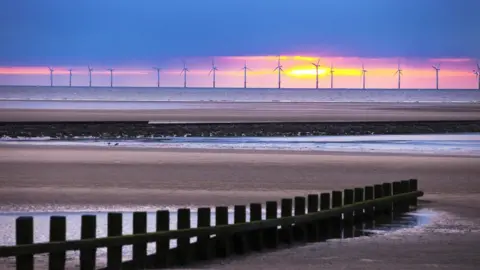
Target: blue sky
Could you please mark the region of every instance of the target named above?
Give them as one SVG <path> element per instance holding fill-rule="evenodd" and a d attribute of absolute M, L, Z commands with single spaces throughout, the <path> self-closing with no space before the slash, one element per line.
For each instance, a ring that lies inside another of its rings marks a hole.
<path fill-rule="evenodd" d="M 60 0 L 0 0 L 0 66 L 35 65 L 97 64 L 126 65 L 152 63 L 165 59 L 187 57 L 263 55 L 288 54 L 320 54 L 333 56 L 431 58 L 448 57 L 480 58 L 480 31 L 478 23 L 480 0 L 303 0 L 144 0 L 140 1 L 110 0 L 97 1 L 91 0 L 76 1 Z"/>

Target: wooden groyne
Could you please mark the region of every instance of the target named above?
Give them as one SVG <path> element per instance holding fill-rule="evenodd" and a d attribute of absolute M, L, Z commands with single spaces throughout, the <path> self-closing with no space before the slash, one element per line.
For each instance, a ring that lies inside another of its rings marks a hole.
<path fill-rule="evenodd" d="M 99 248 L 107 248 L 107 269 L 138 269 L 182 266 L 196 262 L 206 262 L 216 259 L 226 258 L 232 255 L 246 255 L 251 252 L 257 252 L 291 246 L 297 243 L 322 241 L 333 238 L 348 238 L 354 235 L 355 227 L 361 224 L 376 221 L 388 222 L 393 215 L 406 212 L 417 205 L 417 198 L 424 194 L 418 190 L 418 183 L 416 179 L 407 180 L 331 192 L 283 199 L 279 202 L 270 200 L 264 204 L 252 203 L 248 207 L 250 217 L 247 222 L 247 205 L 234 205 L 234 223 L 229 225 L 228 206 L 219 206 L 215 208 L 215 226 L 211 226 L 211 208 L 199 208 L 197 214 L 197 228 L 191 228 L 191 210 L 186 208 L 177 210 L 177 230 L 170 230 L 170 213 L 166 210 L 156 211 L 156 232 L 147 232 L 147 212 L 133 212 L 133 235 L 122 235 L 122 213 L 108 213 L 108 237 L 96 238 L 96 215 L 83 215 L 81 219 L 81 240 L 66 240 L 66 216 L 52 216 L 50 220 L 50 241 L 43 243 L 33 243 L 34 218 L 27 216 L 16 218 L 16 246 L 0 246 L 0 257 L 15 257 L 16 269 L 27 270 L 34 269 L 34 254 L 48 254 L 48 269 L 66 269 L 66 251 L 79 251 L 80 270 L 96 269 L 96 253 Z M 122 261 L 122 246 L 133 245 L 132 260 L 126 262 Z M 152 255 L 147 255 L 147 243 L 156 243 L 156 252 Z M 177 240 L 177 246 L 170 249 L 170 242 L 173 238 Z M 262 219 L 262 208 L 266 213 L 266 218 Z M 191 237 L 196 237 L 198 241 L 191 243 Z"/>

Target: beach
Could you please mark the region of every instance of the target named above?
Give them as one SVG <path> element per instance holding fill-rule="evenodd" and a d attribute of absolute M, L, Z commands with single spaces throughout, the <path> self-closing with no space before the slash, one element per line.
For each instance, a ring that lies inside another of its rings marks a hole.
<path fill-rule="evenodd" d="M 49 146 L 4 146 L 0 147 L 0 204 L 3 210 L 24 211 L 32 205 L 42 205 L 46 208 L 56 209 L 79 205 L 94 205 L 139 207 L 143 205 L 157 206 L 203 206 L 245 204 L 294 196 L 412 178 L 419 178 L 419 188 L 427 194 L 422 198 L 424 207 L 445 213 L 445 218 L 441 218 L 419 233 L 411 232 L 346 240 L 332 240 L 326 243 L 316 243 L 297 248 L 233 259 L 200 267 L 216 269 L 312 269 L 320 267 L 328 269 L 418 269 L 432 267 L 451 269 L 471 269 L 480 262 L 475 252 L 480 246 L 479 193 L 480 157 L 395 154 L 316 152 L 189 149 L 155 149 Z"/>
<path fill-rule="evenodd" d="M 177 209 L 182 207 L 229 206 L 265 201 L 415 178 L 419 180 L 419 189 L 425 192 L 419 207 L 433 213 L 426 224 L 400 230 L 351 239 L 336 239 L 283 250 L 227 259 L 193 267 L 204 269 L 387 269 L 473 269 L 480 264 L 476 250 L 480 249 L 480 182 L 480 160 L 477 134 L 455 134 L 423 134 L 413 139 L 404 135 L 352 136 L 310 136 L 284 138 L 253 138 L 233 137 L 228 140 L 212 137 L 213 141 L 196 141 L 204 138 L 179 138 L 169 141 L 146 141 L 138 138 L 130 142 L 119 140 L 116 146 L 110 138 L 91 138 L 86 141 L 44 141 L 16 142 L 7 137 L 0 145 L 0 211 L 12 227 L 15 215 L 42 215 L 44 223 L 49 214 L 105 211 L 154 211 L 158 209 Z M 11 99 L 0 101 L 0 122 L 115 121 L 155 121 L 159 123 L 197 122 L 342 122 L 347 123 L 362 121 L 375 125 L 374 121 L 445 121 L 480 120 L 476 92 L 428 91 L 339 91 L 328 101 L 329 93 L 302 90 L 303 96 L 291 91 L 248 93 L 237 90 L 229 92 L 225 101 L 223 92 L 216 90 L 188 90 L 184 96 L 182 90 L 170 90 L 163 96 L 154 89 L 144 89 L 112 93 L 106 88 L 80 89 L 26 87 L 3 97 Z M 8 261 L 1 260 L 0 269 L 11 267 Z M 28 94 L 37 101 L 18 100 Z M 79 90 L 86 90 L 81 99 L 75 94 Z M 217 100 L 213 102 L 202 102 L 199 97 Z M 244 139 L 261 141 L 255 146 Z M 157 97 L 156 102 L 142 100 Z M 296 96 L 297 100 L 281 101 Z M 357 102 L 341 102 L 348 98 Z M 175 102 L 163 102 L 172 97 Z M 454 129 L 446 128 L 447 133 Z"/>
<path fill-rule="evenodd" d="M 79 203 L 88 204 L 188 204 L 199 205 L 234 204 L 287 197 L 313 191 L 317 192 L 412 178 L 418 178 L 425 193 L 475 194 L 480 192 L 476 178 L 480 173 L 480 159 L 476 157 L 419 156 L 383 154 L 291 152 L 235 150 L 167 149 L 142 149 L 22 146 L 2 146 L 0 155 L 1 183 L 1 203 L 20 204 L 24 203 L 67 204 Z"/>

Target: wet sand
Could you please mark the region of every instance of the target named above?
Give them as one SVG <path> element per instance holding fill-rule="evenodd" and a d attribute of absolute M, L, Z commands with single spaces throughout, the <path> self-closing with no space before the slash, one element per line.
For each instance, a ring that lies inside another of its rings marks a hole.
<path fill-rule="evenodd" d="M 304 122 L 325 121 L 411 121 L 444 120 L 480 120 L 480 104 L 460 103 L 393 103 L 382 102 L 348 103 L 293 102 L 289 103 L 268 102 L 175 102 L 190 106 L 185 108 L 177 109 L 77 109 L 52 109 L 0 108 L 0 121 L 4 122 L 9 121 L 149 121 L 172 122 L 233 122 L 300 121 Z M 162 104 L 170 104 L 167 102 L 158 102 L 160 108 Z M 125 104 L 130 102 L 115 102 Z M 140 102 L 131 102 L 136 105 Z"/>
<path fill-rule="evenodd" d="M 366 239 L 338 240 L 313 244 L 302 247 L 229 260 L 203 267 L 219 269 L 382 269 L 415 269 L 432 268 L 455 269 L 475 269 L 480 263 L 476 250 L 480 250 L 480 184 L 478 178 L 480 174 L 480 158 L 457 156 L 418 156 L 382 154 L 295 152 L 279 151 L 162 149 L 88 148 L 32 146 L 0 146 L 0 204 L 3 209 L 10 209 L 30 204 L 60 205 L 79 204 L 113 205 L 229 205 L 263 201 L 317 192 L 412 178 L 418 178 L 420 189 L 426 192 L 424 206 L 449 213 L 455 217 L 443 222 L 420 234 L 380 236 Z M 461 228 L 462 233 L 447 233 Z"/>
<path fill-rule="evenodd" d="M 330 190 L 412 178 L 419 178 L 421 189 L 428 193 L 455 193 L 465 194 L 480 193 L 477 177 L 480 173 L 480 158 L 470 157 L 447 157 L 349 153 L 335 153 L 235 150 L 141 149 L 28 146 L 0 146 L 0 203 L 54 203 L 67 204 L 76 203 L 89 204 L 226 204 L 245 203 L 254 200 L 278 199 L 285 196 L 306 194 L 310 191 Z"/>

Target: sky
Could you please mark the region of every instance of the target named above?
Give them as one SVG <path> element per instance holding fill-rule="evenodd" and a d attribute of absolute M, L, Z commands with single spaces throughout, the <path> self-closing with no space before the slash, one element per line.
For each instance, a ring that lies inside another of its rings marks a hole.
<path fill-rule="evenodd" d="M 361 0 L 263 0 L 145 0 L 141 1 L 111 0 L 96 1 L 92 0 L 75 1 L 55 0 L 1 0 L 0 8 L 0 84 L 50 85 L 49 66 L 54 68 L 54 85 L 69 85 L 68 69 L 73 68 L 72 85 L 88 85 L 88 64 L 94 68 L 92 82 L 95 86 L 108 86 L 110 82 L 108 68 L 114 68 L 114 86 L 156 86 L 157 76 L 153 66 L 162 67 L 161 82 L 162 86 L 183 86 L 183 78 L 180 74 L 184 60 L 189 68 L 188 86 L 208 87 L 212 85 L 212 76 L 207 75 L 214 58 L 218 69 L 216 86 L 221 87 L 243 87 L 243 73 L 241 69 L 246 60 L 251 69 L 248 73 L 248 87 L 278 87 L 278 74 L 273 71 L 277 63 L 276 55 L 282 55 L 282 87 L 315 87 L 316 71 L 312 63 L 320 62 L 319 75 L 320 87 L 330 87 L 330 65 L 334 65 L 334 87 L 362 87 L 361 67 L 363 63 L 367 71 L 366 86 L 372 88 L 397 88 L 399 79 L 394 75 L 399 62 L 403 71 L 402 88 L 435 88 L 435 71 L 431 66 L 441 64 L 440 88 L 474 88 L 478 85 L 474 72 L 476 59 L 480 59 L 480 40 L 476 15 L 480 9 L 480 0 Z"/>

